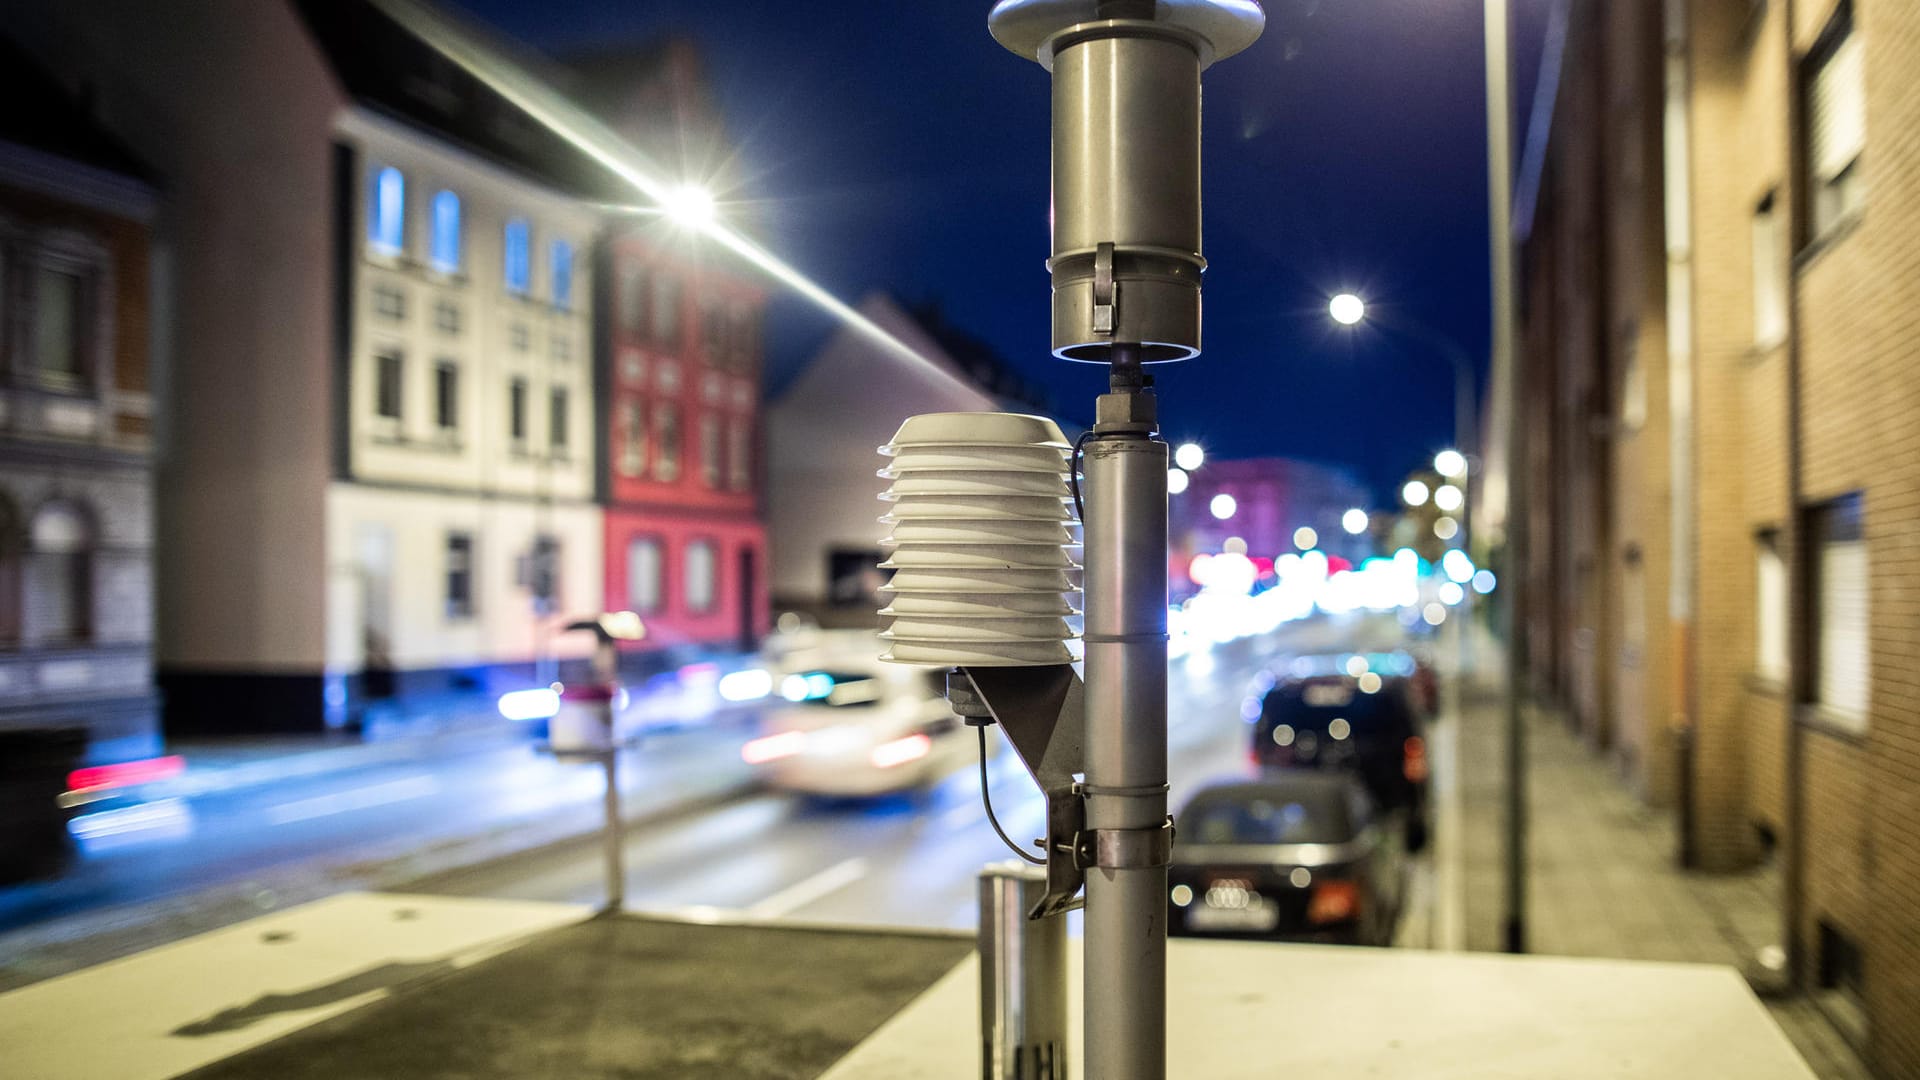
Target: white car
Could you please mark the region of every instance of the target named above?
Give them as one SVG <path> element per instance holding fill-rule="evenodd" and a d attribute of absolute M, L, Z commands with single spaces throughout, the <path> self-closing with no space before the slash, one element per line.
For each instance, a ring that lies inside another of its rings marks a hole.
<path fill-rule="evenodd" d="M 741 755 L 775 789 L 842 798 L 874 796 L 926 788 L 957 769 L 971 764 L 977 752 L 977 738 L 952 712 L 944 696 L 945 670 L 880 662 L 881 642 L 872 631 L 825 631 L 808 647 L 787 652 L 772 673 L 773 691 L 763 717 L 762 735 L 743 745 Z"/>

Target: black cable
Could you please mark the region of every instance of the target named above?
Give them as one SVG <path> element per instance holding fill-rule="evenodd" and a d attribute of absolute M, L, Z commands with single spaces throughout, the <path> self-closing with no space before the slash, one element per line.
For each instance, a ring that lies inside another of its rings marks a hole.
<path fill-rule="evenodd" d="M 997 835 L 1018 857 L 1034 865 L 1045 865 L 1045 860 L 1030 854 L 1015 843 L 1002 828 L 995 817 L 991 803 L 988 781 L 985 726 L 981 725 L 976 728 L 979 733 L 979 757 L 982 795 L 987 817 Z"/>
<path fill-rule="evenodd" d="M 1076 517 L 1084 526 L 1084 509 L 1079 481 L 1079 467 L 1084 443 L 1094 432 L 1090 429 L 1081 434 L 1074 443 L 1068 477 L 1076 511 Z"/>

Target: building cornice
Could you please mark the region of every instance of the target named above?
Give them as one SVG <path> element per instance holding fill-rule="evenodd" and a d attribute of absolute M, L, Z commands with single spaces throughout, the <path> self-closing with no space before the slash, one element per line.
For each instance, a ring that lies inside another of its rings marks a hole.
<path fill-rule="evenodd" d="M 158 201 L 155 190 L 144 182 L 113 172 L 16 143 L 0 140 L 0 183 L 53 199 L 146 224 L 152 223 Z"/>

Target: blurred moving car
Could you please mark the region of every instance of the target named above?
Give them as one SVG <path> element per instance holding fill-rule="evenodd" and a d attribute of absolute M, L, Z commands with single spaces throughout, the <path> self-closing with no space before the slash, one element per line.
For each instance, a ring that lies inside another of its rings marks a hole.
<path fill-rule="evenodd" d="M 880 643 L 874 631 L 822 631 L 815 646 L 786 653 L 772 676 L 773 692 L 763 713 L 761 735 L 742 746 L 741 758 L 758 769 L 765 783 L 782 790 L 833 797 L 866 797 L 926 788 L 957 769 L 972 763 L 977 751 L 975 738 L 952 712 L 944 696 L 945 676 L 943 670 L 880 662 Z"/>
<path fill-rule="evenodd" d="M 1364 785 L 1348 774 L 1281 769 L 1256 780 L 1217 784 L 1203 789 L 1180 811 L 1169 881 L 1169 934 L 1184 936 L 1213 936 L 1383 946 L 1391 944 L 1401 905 L 1405 860 L 1399 845 L 1376 818 L 1374 804 Z"/>
<path fill-rule="evenodd" d="M 1411 657 L 1403 665 L 1376 664 L 1376 657 L 1350 653 L 1342 657 L 1297 657 L 1257 700 L 1257 713 L 1247 710 L 1253 727 L 1250 749 L 1251 761 L 1264 768 L 1298 767 L 1347 771 L 1357 775 L 1381 811 L 1402 817 L 1407 850 L 1416 852 L 1425 847 L 1428 831 L 1428 765 L 1423 712 L 1417 705 Z"/>

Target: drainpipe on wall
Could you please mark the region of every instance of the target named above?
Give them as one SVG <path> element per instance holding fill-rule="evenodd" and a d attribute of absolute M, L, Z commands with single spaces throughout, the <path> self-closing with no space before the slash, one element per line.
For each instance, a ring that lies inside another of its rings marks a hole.
<path fill-rule="evenodd" d="M 1801 703 L 1811 700 L 1811 551 L 1803 514 L 1802 393 L 1800 292 L 1790 271 L 1787 290 L 1785 347 L 1788 513 L 1782 525 L 1787 539 L 1789 682 L 1786 706 L 1782 846 L 1782 938 L 1786 954 L 1786 988 L 1795 994 L 1804 990 L 1809 955 L 1800 931 L 1805 913 L 1805 751 L 1800 715 Z M 1795 0 L 1784 0 L 1781 13 L 1784 28 L 1781 62 L 1786 66 L 1786 175 L 1783 179 L 1790 232 L 1797 250 L 1806 219 L 1806 198 L 1798 179 L 1805 151 L 1793 28 L 1797 25 Z"/>
<path fill-rule="evenodd" d="M 1688 0 L 1664 0 L 1663 22 L 1664 82 L 1663 139 L 1663 181 L 1669 417 L 1669 485 L 1670 571 L 1668 597 L 1668 626 L 1671 686 L 1669 724 L 1676 737 L 1681 865 L 1691 867 L 1697 863 L 1694 769 L 1695 709 L 1692 651 L 1695 578 L 1694 359 L 1689 139 Z"/>

